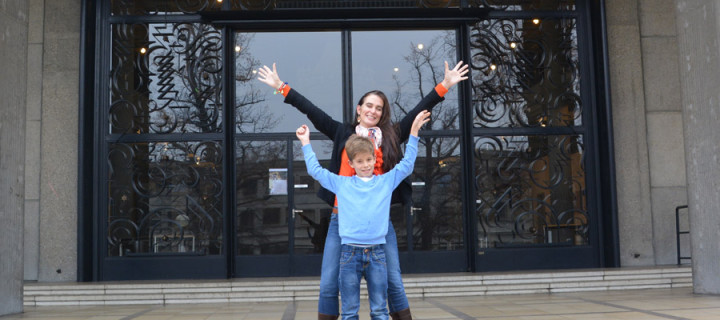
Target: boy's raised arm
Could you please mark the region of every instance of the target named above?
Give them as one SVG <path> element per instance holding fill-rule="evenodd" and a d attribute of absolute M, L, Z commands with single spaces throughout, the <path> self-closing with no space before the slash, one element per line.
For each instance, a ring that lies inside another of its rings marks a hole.
<path fill-rule="evenodd" d="M 417 154 L 419 137 L 418 136 L 419 131 L 423 125 L 427 123 L 430 119 L 430 112 L 425 110 L 417 115 L 412 125 L 408 141 L 403 159 L 389 172 L 387 174 L 393 175 L 393 186 L 396 187 L 403 180 L 413 172 L 414 164 Z"/>
<path fill-rule="evenodd" d="M 307 125 L 303 125 L 296 130 L 296 135 L 302 145 L 302 149 L 308 174 L 320 183 L 325 188 L 335 193 L 337 192 L 338 184 L 340 181 L 340 176 L 334 174 L 320 165 L 316 155 L 312 149 L 312 145 L 310 143 L 310 132 Z"/>
<path fill-rule="evenodd" d="M 310 143 L 310 134 L 308 126 L 304 124 L 296 130 L 296 135 L 300 141 L 302 145 L 303 146 L 304 146 Z"/>
<path fill-rule="evenodd" d="M 413 123 L 411 128 L 410 135 L 417 137 L 418 137 L 419 130 L 420 130 L 422 126 L 428 122 L 429 122 L 431 113 L 427 110 L 423 110 L 416 116 Z"/>

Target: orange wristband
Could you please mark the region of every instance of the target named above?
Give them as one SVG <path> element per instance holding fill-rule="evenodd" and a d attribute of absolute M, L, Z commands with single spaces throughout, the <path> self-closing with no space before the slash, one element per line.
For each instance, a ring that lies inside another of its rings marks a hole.
<path fill-rule="evenodd" d="M 290 86 L 286 84 L 281 90 L 282 95 L 285 97 L 289 94 L 290 88 Z"/>
<path fill-rule="evenodd" d="M 448 89 L 443 86 L 442 83 L 439 83 L 435 88 L 436 93 L 441 97 L 445 97 L 444 96 L 448 91 Z"/>

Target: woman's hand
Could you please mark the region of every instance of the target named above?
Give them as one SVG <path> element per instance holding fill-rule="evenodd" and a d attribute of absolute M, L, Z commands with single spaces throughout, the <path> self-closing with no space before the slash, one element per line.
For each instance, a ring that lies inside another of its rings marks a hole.
<path fill-rule="evenodd" d="M 412 125 L 411 129 L 410 134 L 417 137 L 420 129 L 423 125 L 430 121 L 430 117 L 431 113 L 426 110 L 422 110 L 416 117 Z"/>
<path fill-rule="evenodd" d="M 463 65 L 463 61 L 458 62 L 458 63 L 453 69 L 449 69 L 448 61 L 445 61 L 445 73 L 443 81 L 441 82 L 443 86 L 447 89 L 449 89 L 456 84 L 463 80 L 469 79 L 466 75 L 468 71 L 468 64 Z"/>
<path fill-rule="evenodd" d="M 296 135 L 300 141 L 303 146 L 309 143 L 310 141 L 310 134 L 309 129 L 307 125 L 304 124 L 296 130 Z"/>
<path fill-rule="evenodd" d="M 258 69 L 258 80 L 266 84 L 276 90 L 277 90 L 281 87 L 283 83 L 280 79 L 276 69 L 276 65 L 274 62 L 271 70 L 268 66 L 264 66 Z"/>

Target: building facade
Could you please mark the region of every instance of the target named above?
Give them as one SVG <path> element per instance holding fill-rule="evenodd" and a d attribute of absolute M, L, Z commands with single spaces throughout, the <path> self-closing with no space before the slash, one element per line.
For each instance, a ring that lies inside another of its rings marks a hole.
<path fill-rule="evenodd" d="M 24 279 L 44 282 L 143 279 L 316 275 L 319 269 L 323 222 L 329 211 L 314 194 L 317 186 L 306 174 L 292 131 L 306 118 L 253 79 L 255 68 L 276 62 L 282 78 L 337 120 L 351 121 L 355 100 L 366 91 L 379 88 L 387 93 L 398 118 L 442 78 L 443 61 L 471 63 L 471 78 L 449 92 L 445 101 L 436 108 L 431 129 L 423 132 L 423 145 L 412 177 L 414 205 L 393 208 L 392 217 L 398 238 L 404 272 L 444 272 L 664 265 L 676 263 L 675 207 L 688 204 L 683 78 L 676 15 L 689 10 L 678 1 L 596 1 L 574 0 L 519 1 L 30 1 L 17 9 L 27 21 L 26 66 L 23 238 Z M 689 239 L 683 239 L 681 250 L 690 252 Z"/>

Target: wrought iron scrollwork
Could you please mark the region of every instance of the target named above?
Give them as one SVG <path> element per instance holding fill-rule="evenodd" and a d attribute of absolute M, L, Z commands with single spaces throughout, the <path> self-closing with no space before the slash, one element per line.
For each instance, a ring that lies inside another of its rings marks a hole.
<path fill-rule="evenodd" d="M 534 127 L 577 126 L 582 124 L 582 102 L 580 96 L 580 81 L 575 20 L 534 20 L 489 20 L 479 23 L 472 28 L 470 39 L 472 52 L 474 123 L 475 127 Z"/>
<path fill-rule="evenodd" d="M 169 143 L 122 143 L 112 144 L 108 154 L 109 176 L 108 229 L 108 254 L 113 255 L 142 254 L 166 252 L 180 253 L 191 252 L 198 254 L 219 254 L 222 244 L 223 209 L 222 198 L 222 145 L 217 142 L 173 142 Z"/>
<path fill-rule="evenodd" d="M 582 135 L 570 136 L 514 136 L 508 137 L 484 136 L 476 138 L 474 150 L 475 168 L 476 212 L 478 216 L 478 235 L 481 243 L 496 247 L 521 244 L 526 245 L 550 244 L 579 245 L 587 244 L 589 223 L 585 190 L 584 157 Z"/>
<path fill-rule="evenodd" d="M 129 134 L 152 133 L 203 133 L 222 132 L 222 41 L 220 31 L 213 27 L 201 24 L 180 24 L 161 23 L 159 24 L 119 24 L 113 26 L 113 48 L 111 78 L 111 103 L 108 113 L 108 119 L 111 133 Z"/>

